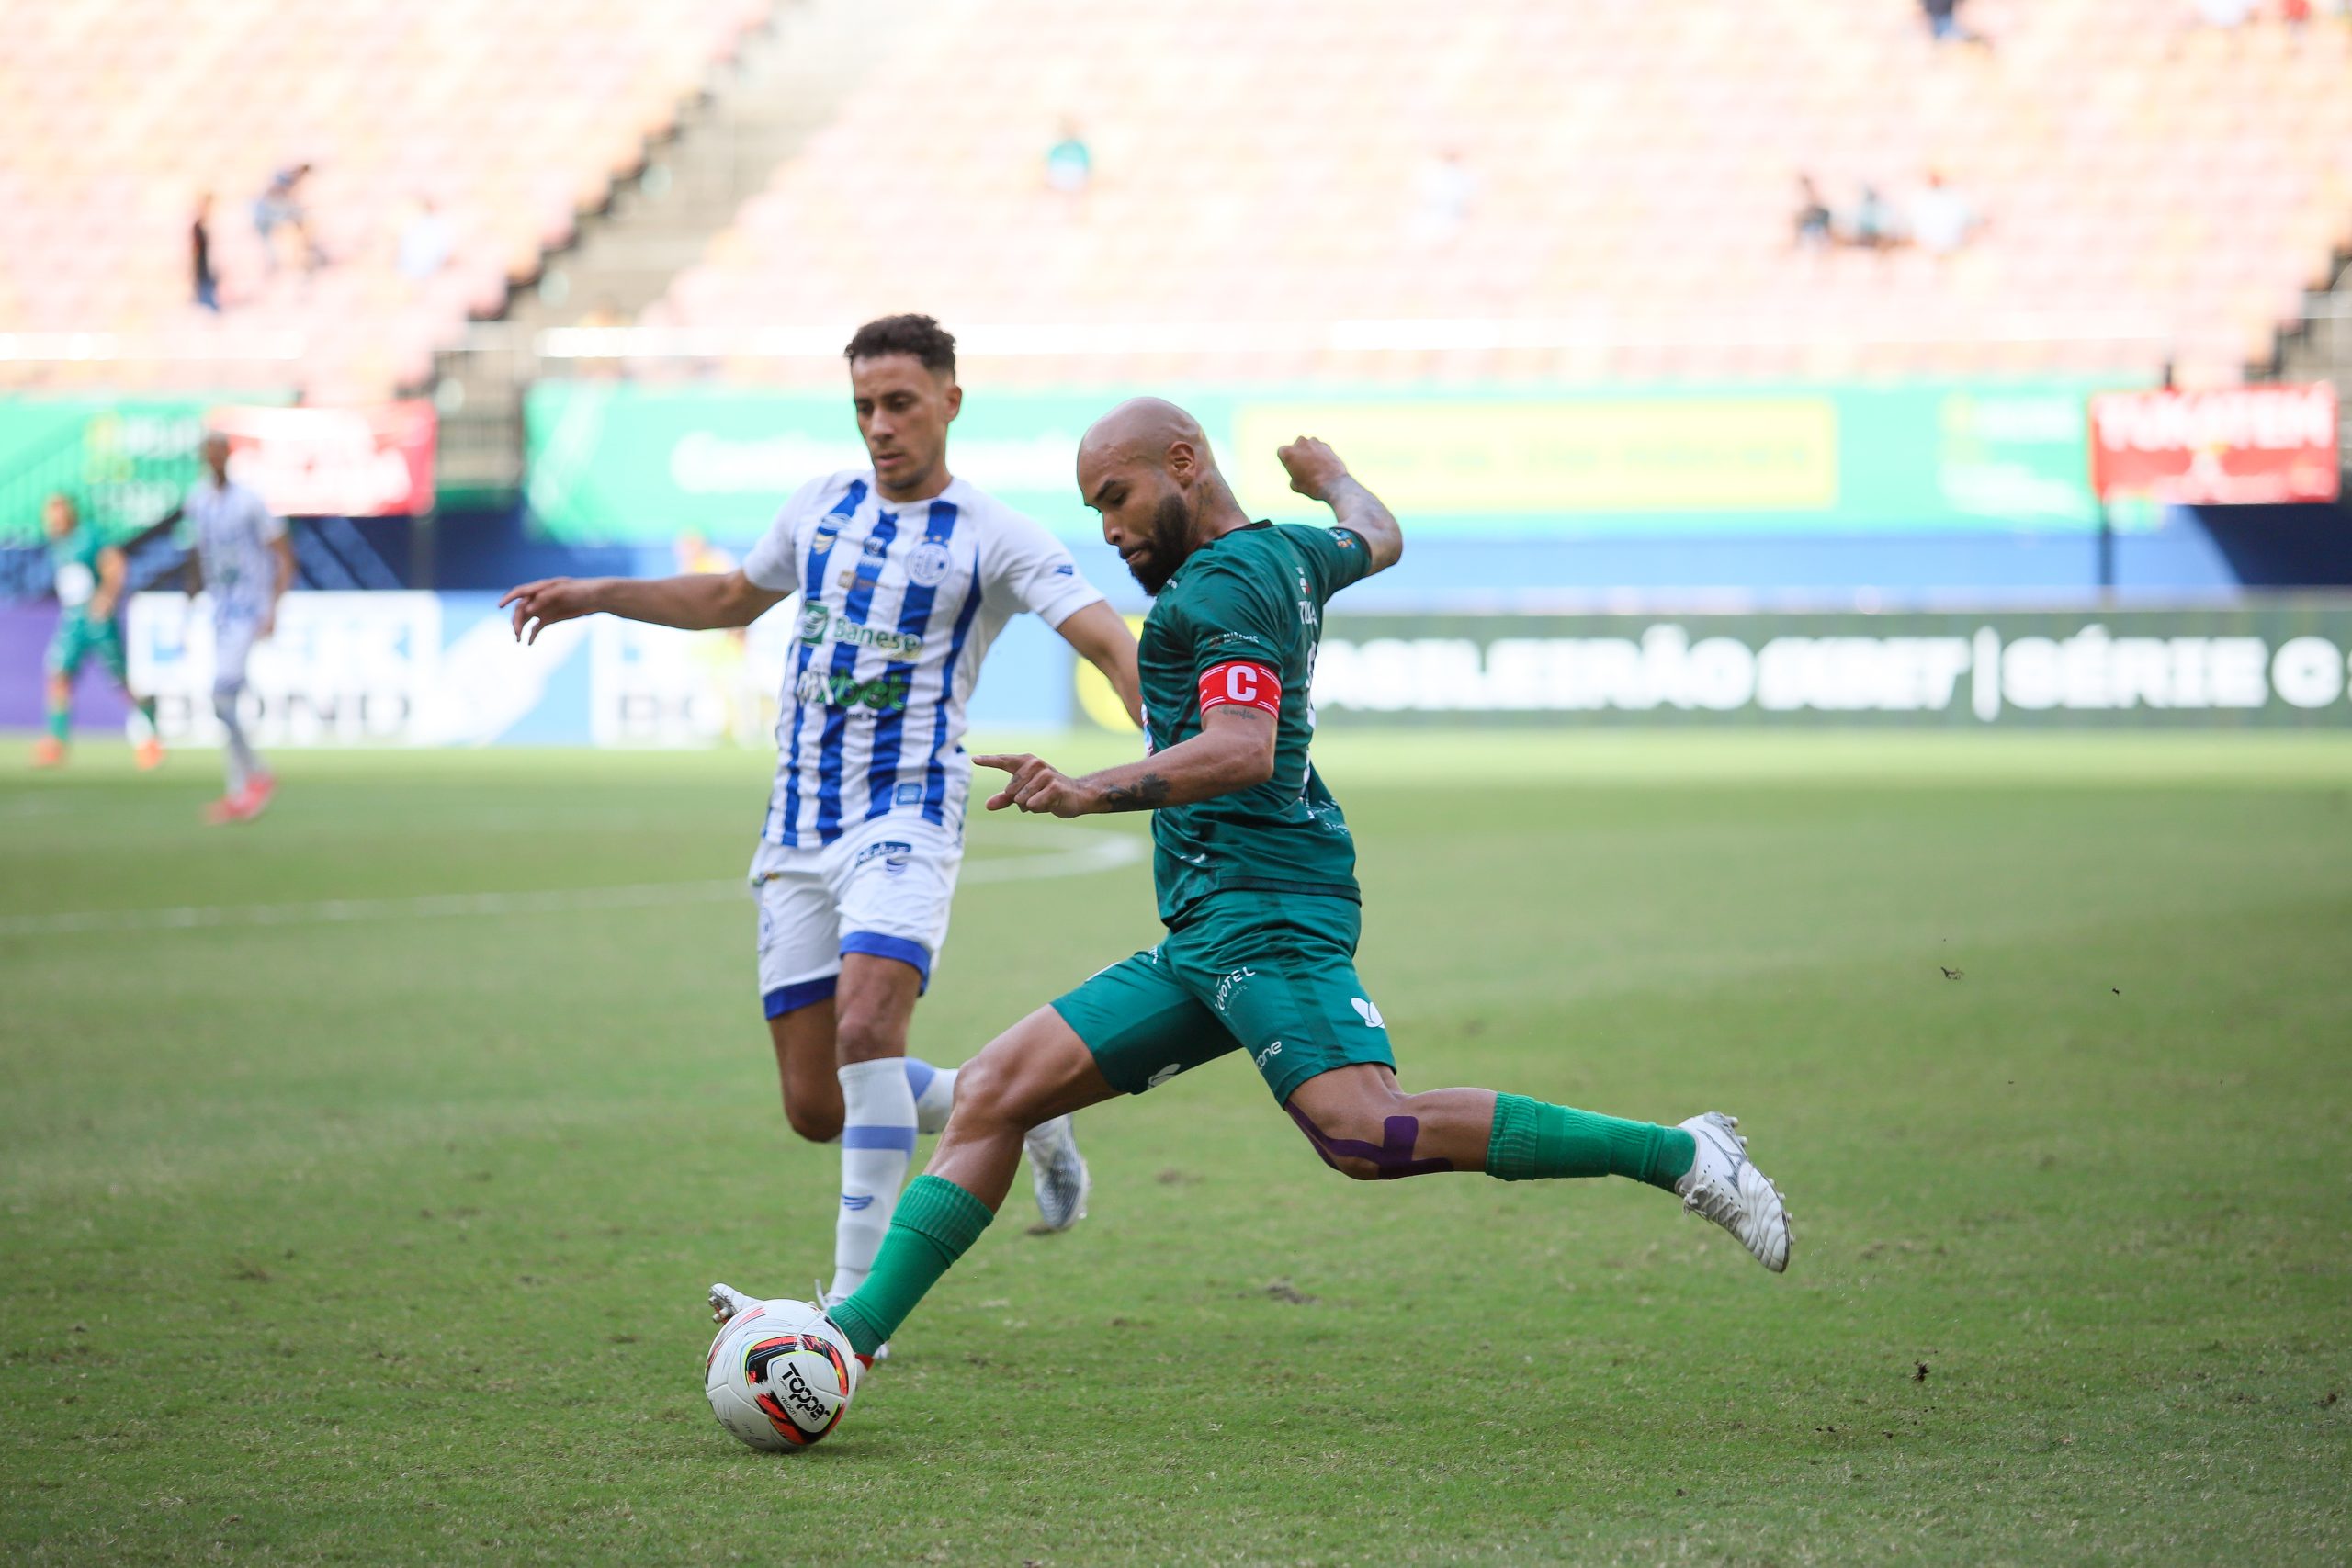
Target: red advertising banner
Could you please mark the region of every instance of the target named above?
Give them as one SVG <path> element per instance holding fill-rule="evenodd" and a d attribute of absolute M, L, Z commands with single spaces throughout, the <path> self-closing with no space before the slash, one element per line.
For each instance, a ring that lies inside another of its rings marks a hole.
<path fill-rule="evenodd" d="M 364 516 L 424 513 L 434 509 L 436 420 L 432 403 L 408 400 L 367 408 L 231 407 L 215 410 L 207 423 L 231 441 L 232 477 L 258 491 L 275 513 L 288 516 Z"/>
<path fill-rule="evenodd" d="M 2204 391 L 2153 390 L 2098 394 L 2091 399 L 2092 486 L 2100 498 L 2142 497 L 2181 504 L 2246 504 L 2334 502 L 2339 494 L 2338 410 L 2334 387 L 2322 383 L 2294 386 L 2255 386 Z"/>

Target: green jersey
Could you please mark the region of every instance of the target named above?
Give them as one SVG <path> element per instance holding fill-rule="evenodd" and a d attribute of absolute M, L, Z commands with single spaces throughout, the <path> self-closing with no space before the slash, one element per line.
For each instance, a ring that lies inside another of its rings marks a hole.
<path fill-rule="evenodd" d="M 1190 556 L 1162 589 L 1144 626 L 1138 649 L 1148 745 L 1156 752 L 1200 734 L 1204 706 L 1234 702 L 1277 714 L 1274 771 L 1267 782 L 1193 805 L 1161 807 L 1154 813 L 1155 877 L 1160 917 L 1170 928 L 1183 924 L 1208 894 L 1230 890 L 1325 895 L 1359 901 L 1351 837 L 1340 811 L 1307 756 L 1313 728 L 1310 691 L 1325 604 L 1370 570 L 1369 550 L 1361 536 L 1342 528 L 1258 523 L 1226 535 Z"/>
<path fill-rule="evenodd" d="M 96 529 L 81 525 L 62 538 L 52 540 L 48 546 L 55 591 L 65 620 L 77 621 L 86 618 L 87 607 L 101 583 L 101 556 L 107 547 Z"/>

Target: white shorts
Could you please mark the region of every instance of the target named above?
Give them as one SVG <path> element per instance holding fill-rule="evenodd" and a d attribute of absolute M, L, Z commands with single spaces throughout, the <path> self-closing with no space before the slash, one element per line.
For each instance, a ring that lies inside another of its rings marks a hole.
<path fill-rule="evenodd" d="M 752 864 L 751 880 L 758 907 L 757 977 L 767 1018 L 771 1019 L 831 997 L 844 953 L 858 953 L 899 960 L 917 970 L 925 989 L 946 934 L 963 846 L 957 834 L 914 815 L 894 813 L 859 824 L 829 846 L 787 848 L 762 841 Z"/>
<path fill-rule="evenodd" d="M 247 662 L 260 626 L 258 615 L 223 615 L 216 616 L 214 633 L 214 664 L 213 683 L 216 689 L 234 690 L 245 684 Z"/>

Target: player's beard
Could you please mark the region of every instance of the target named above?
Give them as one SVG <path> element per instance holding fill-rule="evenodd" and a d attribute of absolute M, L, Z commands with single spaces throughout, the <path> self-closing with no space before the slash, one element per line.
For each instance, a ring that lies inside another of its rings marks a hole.
<path fill-rule="evenodd" d="M 1165 496 L 1157 506 L 1145 552 L 1127 562 L 1131 574 L 1148 595 L 1157 596 L 1187 556 L 1186 544 L 1191 530 L 1192 513 L 1181 491 Z"/>

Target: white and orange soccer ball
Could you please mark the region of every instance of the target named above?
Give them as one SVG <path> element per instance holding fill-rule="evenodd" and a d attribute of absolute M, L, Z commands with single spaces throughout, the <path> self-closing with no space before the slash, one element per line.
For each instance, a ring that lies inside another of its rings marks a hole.
<path fill-rule="evenodd" d="M 707 1359 L 706 1393 L 717 1419 L 731 1434 L 753 1449 L 788 1452 L 810 1447 L 836 1429 L 851 1401 L 863 1368 L 849 1345 L 818 1307 L 803 1302 L 779 1299 L 754 1303 L 739 1311 L 715 1336 Z"/>

